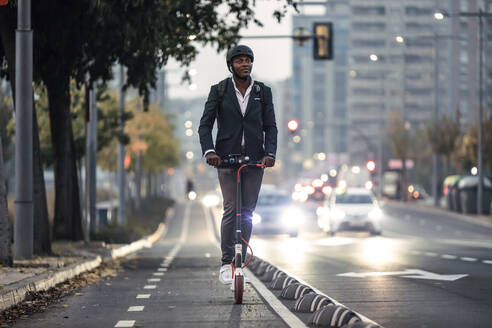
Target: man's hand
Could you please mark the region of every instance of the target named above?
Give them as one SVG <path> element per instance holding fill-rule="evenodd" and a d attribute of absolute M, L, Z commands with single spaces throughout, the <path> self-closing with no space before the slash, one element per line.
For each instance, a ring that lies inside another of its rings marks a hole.
<path fill-rule="evenodd" d="M 217 168 L 221 163 L 222 161 L 220 157 L 214 152 L 210 152 L 206 154 L 206 163 Z"/>
<path fill-rule="evenodd" d="M 275 158 L 274 158 L 270 156 L 265 156 L 262 160 L 262 164 L 266 167 L 273 167 L 275 164 Z"/>

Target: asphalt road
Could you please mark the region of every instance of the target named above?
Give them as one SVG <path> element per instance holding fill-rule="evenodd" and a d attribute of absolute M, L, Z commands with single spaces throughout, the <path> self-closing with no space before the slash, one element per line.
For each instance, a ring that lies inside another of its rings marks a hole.
<path fill-rule="evenodd" d="M 363 233 L 346 233 L 331 237 L 321 234 L 314 222 L 308 222 L 299 237 L 254 235 L 251 244 L 256 255 L 387 328 L 446 327 L 492 327 L 492 229 L 464 222 L 443 214 L 388 205 L 382 222 L 383 235 L 375 238 Z M 213 235 L 213 227 L 197 201 L 186 209 L 179 207 L 175 217 L 169 224 L 167 234 L 153 247 L 140 252 L 124 263 L 124 272 L 110 280 L 82 288 L 80 296 L 71 296 L 45 312 L 18 322 L 15 327 L 287 327 L 293 327 L 275 304 L 271 304 L 260 295 L 261 289 L 248 285 L 245 295 L 245 305 L 232 305 L 232 292 L 217 281 L 220 253 Z"/>
<path fill-rule="evenodd" d="M 462 221 L 450 216 L 430 211 L 416 210 L 387 205 L 382 223 L 383 237 L 372 237 L 364 233 L 343 233 L 331 238 L 318 233 L 314 223 L 306 226 L 300 238 L 294 239 L 284 237 L 260 236 L 252 243 L 257 255 L 283 269 L 345 305 L 386 327 L 492 327 L 492 229 Z"/>

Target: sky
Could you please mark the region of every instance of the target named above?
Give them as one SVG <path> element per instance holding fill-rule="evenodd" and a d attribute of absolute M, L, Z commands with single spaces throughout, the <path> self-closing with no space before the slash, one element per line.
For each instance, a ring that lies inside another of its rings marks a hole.
<path fill-rule="evenodd" d="M 166 67 L 168 74 L 167 80 L 170 98 L 191 98 L 203 96 L 207 96 L 211 86 L 230 75 L 225 64 L 225 52 L 218 53 L 211 47 L 206 47 L 201 50 L 195 62 L 190 65 L 190 69 L 196 70 L 193 80 L 194 86 L 187 84 L 182 85 L 180 81 L 184 70 L 180 68 L 178 62 L 170 61 Z M 253 78 L 262 81 L 282 81 L 291 75 L 292 39 L 246 39 L 239 42 L 251 47 L 255 55 L 255 59 L 252 74 Z M 242 36 L 253 35 L 291 35 L 293 8 L 280 24 L 272 17 L 272 13 L 282 2 L 271 0 L 257 0 L 256 11 L 256 16 L 265 26 L 262 28 L 252 24 L 241 32 Z"/>

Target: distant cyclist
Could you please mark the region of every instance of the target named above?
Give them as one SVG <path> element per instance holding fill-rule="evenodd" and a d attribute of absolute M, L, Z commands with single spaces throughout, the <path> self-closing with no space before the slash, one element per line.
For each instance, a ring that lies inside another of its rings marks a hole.
<path fill-rule="evenodd" d="M 236 177 L 232 168 L 220 168 L 221 161 L 230 154 L 241 154 L 249 157 L 251 162 L 261 161 L 266 167 L 274 167 L 277 144 L 277 130 L 271 89 L 262 83 L 252 79 L 251 74 L 254 58 L 253 50 L 244 45 L 238 45 L 228 51 L 226 59 L 227 67 L 232 76 L 211 87 L 209 95 L 205 105 L 199 128 L 199 134 L 202 150 L 208 164 L 217 168 L 219 181 L 223 197 L 223 203 L 224 211 L 221 226 L 221 236 L 222 264 L 219 274 L 219 280 L 224 284 L 232 284 L 232 263 L 234 256 L 234 245 L 236 186 Z M 244 239 L 249 242 L 252 230 L 252 214 L 255 208 L 263 177 L 263 169 L 258 167 L 248 167 L 242 170 L 242 221 L 241 228 Z M 216 119 L 218 128 L 215 145 L 212 136 L 212 129 Z M 243 242 L 243 260 L 246 255 L 246 246 Z"/>

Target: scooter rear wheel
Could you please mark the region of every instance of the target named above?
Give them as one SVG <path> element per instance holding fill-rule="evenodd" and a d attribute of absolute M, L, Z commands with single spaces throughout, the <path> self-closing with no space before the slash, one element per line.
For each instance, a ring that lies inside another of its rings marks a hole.
<path fill-rule="evenodd" d="M 244 285 L 244 276 L 240 275 L 236 275 L 234 281 L 235 284 L 234 289 L 234 304 L 242 304 L 243 299 Z"/>

